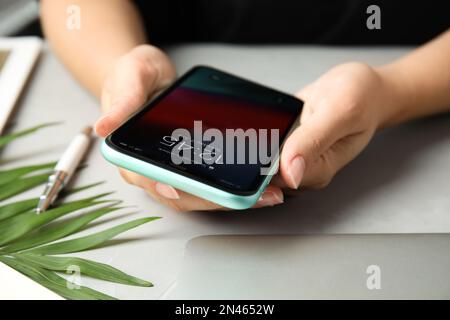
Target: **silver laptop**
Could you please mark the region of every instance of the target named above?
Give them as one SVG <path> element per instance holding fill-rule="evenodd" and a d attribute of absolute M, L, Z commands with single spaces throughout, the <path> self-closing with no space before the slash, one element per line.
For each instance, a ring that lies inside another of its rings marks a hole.
<path fill-rule="evenodd" d="M 177 282 L 163 298 L 170 299 L 446 299 L 450 298 L 450 234 L 367 234 L 365 235 L 305 235 L 283 236 L 204 236 L 193 239 L 187 244 L 184 261 Z"/>

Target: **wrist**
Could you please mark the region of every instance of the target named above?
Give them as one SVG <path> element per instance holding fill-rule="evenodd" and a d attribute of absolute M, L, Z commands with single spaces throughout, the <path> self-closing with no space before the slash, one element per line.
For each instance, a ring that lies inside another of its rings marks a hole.
<path fill-rule="evenodd" d="M 378 128 L 380 129 L 392 126 L 408 120 L 410 116 L 408 112 L 408 106 L 410 106 L 413 99 L 413 96 L 408 88 L 408 82 L 404 74 L 393 65 L 392 64 L 374 68 L 380 79 L 381 83 L 381 89 L 379 95 L 379 107 L 381 110 L 381 115 L 379 121 Z"/>

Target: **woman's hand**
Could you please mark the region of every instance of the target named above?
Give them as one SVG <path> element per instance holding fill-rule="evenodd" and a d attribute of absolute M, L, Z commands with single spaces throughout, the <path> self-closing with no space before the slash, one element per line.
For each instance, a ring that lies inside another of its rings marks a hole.
<path fill-rule="evenodd" d="M 162 51 L 155 47 L 148 45 L 140 45 L 121 57 L 110 72 L 103 84 L 101 96 L 101 105 L 104 116 L 98 120 L 95 127 L 97 134 L 104 137 L 110 133 L 115 129 L 132 114 L 140 108 L 154 95 L 169 85 L 175 79 L 176 75 L 175 68 L 169 59 Z"/>
<path fill-rule="evenodd" d="M 392 89 L 377 71 L 370 66 L 360 63 L 347 63 L 333 68 L 318 79 L 300 91 L 298 95 L 305 103 L 301 118 L 301 125 L 290 135 L 285 144 L 281 155 L 280 168 L 280 177 L 275 178 L 279 185 L 295 189 L 299 187 L 312 188 L 321 188 L 327 186 L 338 171 L 358 155 L 366 146 L 378 128 L 384 126 L 395 107 L 396 98 Z"/>

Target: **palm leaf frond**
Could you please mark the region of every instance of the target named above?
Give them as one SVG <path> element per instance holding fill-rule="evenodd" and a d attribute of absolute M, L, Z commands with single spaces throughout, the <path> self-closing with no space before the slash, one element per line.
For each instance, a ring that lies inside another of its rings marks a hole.
<path fill-rule="evenodd" d="M 26 166 L 8 170 L 4 170 L 0 171 L 0 185 L 15 181 L 15 180 L 20 178 L 28 174 L 38 171 L 46 169 L 51 170 L 49 169 L 55 168 L 54 167 L 56 163 L 52 162 L 53 163 L 48 163 L 36 165 Z"/>
<path fill-rule="evenodd" d="M 0 185 L 0 201 L 6 200 L 14 196 L 34 188 L 46 182 L 48 178 L 51 173 L 49 171 L 48 173 L 40 174 L 15 180 L 11 182 Z"/>
<path fill-rule="evenodd" d="M 28 199 L 14 202 L 1 206 L 0 207 L 0 221 L 5 219 L 35 208 L 37 206 L 39 199 L 37 198 Z M 60 199 L 65 197 L 91 188 L 99 185 L 104 182 L 99 182 L 91 184 L 61 192 Z"/>
<path fill-rule="evenodd" d="M 12 217 L 16 215 L 32 209 L 36 207 L 38 203 L 39 199 L 38 198 L 35 198 L 31 199 L 23 200 L 7 204 L 6 205 L 0 206 L 0 222 L 5 219 Z"/>
<path fill-rule="evenodd" d="M 148 287 L 153 286 L 150 282 L 131 276 L 121 271 L 106 264 L 96 262 L 90 260 L 73 257 L 44 256 L 28 253 L 14 254 L 14 257 L 25 262 L 30 262 L 36 264 L 40 267 L 48 270 L 64 272 L 72 266 L 76 266 L 79 267 L 80 273 L 87 276 L 98 279 L 108 281 L 129 285 Z"/>
<path fill-rule="evenodd" d="M 38 131 L 41 129 L 51 126 L 57 125 L 61 123 L 59 122 L 50 122 L 52 123 L 47 123 L 35 126 L 18 132 L 1 136 L 0 137 L 0 149 L 2 148 L 11 142 L 19 138 L 29 135 Z"/>
<path fill-rule="evenodd" d="M 80 200 L 67 203 L 53 209 L 48 210 L 43 214 L 36 214 L 34 210 L 31 210 L 0 222 L 0 246 L 3 246 L 13 240 L 15 240 L 31 231 L 56 219 L 70 213 L 93 206 L 105 203 L 106 200 L 102 201 L 94 201 L 90 199 Z"/>
<path fill-rule="evenodd" d="M 117 235 L 131 229 L 154 220 L 159 219 L 159 217 L 149 217 L 134 220 L 91 235 L 48 245 L 29 250 L 29 252 L 47 255 L 62 254 L 84 251 L 98 246 L 111 239 Z"/>
<path fill-rule="evenodd" d="M 67 202 L 65 197 L 96 187 L 103 182 L 99 182 L 71 189 L 63 192 L 57 205 L 42 214 L 38 215 L 34 211 L 39 199 L 35 197 L 16 201 L 10 199 L 45 183 L 51 173 L 54 163 L 45 163 L 8 169 L 0 170 L 0 229 L 0 262 L 13 268 L 65 298 L 70 299 L 114 299 L 113 297 L 87 287 L 78 285 L 63 277 L 60 273 L 67 273 L 71 267 L 76 266 L 82 275 L 101 280 L 127 285 L 146 287 L 154 286 L 151 282 L 137 278 L 106 264 L 77 257 L 59 256 L 53 255 L 79 252 L 95 248 L 103 244 L 117 235 L 144 224 L 158 219 L 161 217 L 150 217 L 133 220 L 95 233 L 67 240 L 63 240 L 67 237 L 89 229 L 93 222 L 108 214 L 112 213 L 124 208 L 117 205 L 122 201 L 105 199 L 112 192 L 104 193 L 93 196 Z M 15 133 L 0 137 L 0 149 L 14 140 L 55 124 L 49 123 Z M 95 225 L 103 225 L 101 221 Z"/>
<path fill-rule="evenodd" d="M 45 226 L 35 231 L 35 232 L 16 241 L 12 244 L 8 245 L 1 249 L 1 253 L 12 253 L 46 244 L 68 236 L 79 231 L 88 224 L 104 215 L 120 209 L 120 207 L 114 207 L 110 206 L 92 211 L 66 221 L 61 222 L 57 224 Z"/>
<path fill-rule="evenodd" d="M 80 286 L 77 284 L 67 280 L 53 272 L 39 267 L 34 264 L 27 263 L 11 257 L 0 256 L 0 261 L 22 273 L 42 285 L 62 296 L 69 299 L 80 300 L 113 300 L 114 298 L 92 289 L 86 287 Z"/>

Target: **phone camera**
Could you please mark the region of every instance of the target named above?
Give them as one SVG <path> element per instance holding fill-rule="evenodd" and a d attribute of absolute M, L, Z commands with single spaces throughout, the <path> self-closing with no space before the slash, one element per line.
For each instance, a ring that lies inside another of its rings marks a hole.
<path fill-rule="evenodd" d="M 215 74 L 211 74 L 210 76 L 211 80 L 217 81 L 221 80 L 221 77 L 219 75 Z"/>
<path fill-rule="evenodd" d="M 284 101 L 285 100 L 281 97 L 277 97 L 276 102 L 279 104 L 283 103 Z"/>

